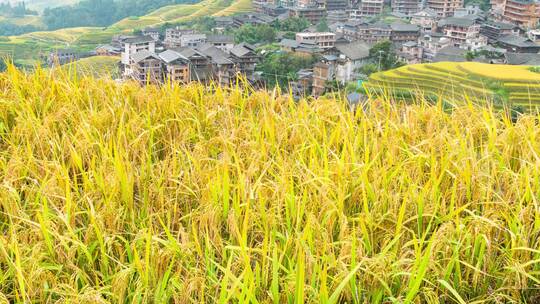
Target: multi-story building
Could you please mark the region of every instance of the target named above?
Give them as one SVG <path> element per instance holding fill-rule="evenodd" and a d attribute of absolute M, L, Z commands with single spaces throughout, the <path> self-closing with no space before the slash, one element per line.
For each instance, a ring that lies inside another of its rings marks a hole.
<path fill-rule="evenodd" d="M 398 55 L 400 59 L 408 64 L 412 64 L 421 63 L 423 56 L 423 48 L 419 46 L 419 44 L 415 41 L 410 41 L 403 43 Z"/>
<path fill-rule="evenodd" d="M 228 52 L 234 47 L 234 37 L 229 35 L 211 35 L 207 37 L 207 43 L 212 45 L 223 51 Z"/>
<path fill-rule="evenodd" d="M 333 79 L 334 75 L 333 74 L 333 61 L 324 60 L 315 64 L 313 71 L 313 77 L 312 92 L 313 96 L 317 97 L 322 95 L 325 91 L 327 82 Z"/>
<path fill-rule="evenodd" d="M 358 19 L 364 17 L 376 16 L 382 14 L 384 6 L 384 0 L 362 0 L 358 5 L 357 9 L 352 9 L 351 12 L 351 19 Z"/>
<path fill-rule="evenodd" d="M 163 77 L 162 62 L 160 57 L 154 53 L 146 50 L 143 50 L 134 54 L 130 57 L 130 61 L 129 68 L 130 72 L 129 77 L 137 81 L 142 85 L 149 84 L 158 84 L 163 82 Z"/>
<path fill-rule="evenodd" d="M 540 5 L 536 1 L 532 0 L 506 0 L 504 5 L 503 18 L 504 20 L 518 25 L 525 28 L 536 28 L 540 14 Z"/>
<path fill-rule="evenodd" d="M 240 26 L 248 24 L 253 25 L 259 25 L 268 24 L 274 21 L 275 19 L 276 18 L 265 14 L 257 13 L 244 13 L 246 14 L 241 14 L 233 16 L 233 26 L 236 27 L 240 27 Z"/>
<path fill-rule="evenodd" d="M 172 50 L 166 50 L 158 55 L 164 64 L 164 76 L 169 80 L 174 82 L 183 83 L 187 83 L 191 80 L 190 71 L 190 64 L 189 59 L 177 52 Z"/>
<path fill-rule="evenodd" d="M 182 47 L 180 48 L 175 48 L 174 50 L 184 57 L 188 59 L 190 63 L 190 80 L 193 81 L 204 82 L 204 83 L 208 82 L 212 79 L 211 66 L 211 58 L 207 55 L 193 48 L 189 47 Z"/>
<path fill-rule="evenodd" d="M 440 17 L 444 18 L 453 16 L 456 9 L 463 7 L 463 0 L 427 0 L 427 7 L 434 10 L 437 14 Z"/>
<path fill-rule="evenodd" d="M 506 35 L 501 37 L 497 41 L 497 45 L 505 49 L 509 52 L 524 53 L 538 53 L 540 50 L 540 45 L 534 43 L 531 39 L 520 36 L 512 35 Z"/>
<path fill-rule="evenodd" d="M 252 0 L 252 2 L 253 10 L 258 13 L 263 13 L 263 7 L 268 4 L 274 4 L 274 0 Z"/>
<path fill-rule="evenodd" d="M 269 16 L 276 17 L 281 15 L 287 13 L 288 9 L 280 5 L 272 4 L 264 4 L 262 8 L 262 13 Z"/>
<path fill-rule="evenodd" d="M 289 17 L 295 17 L 304 18 L 311 22 L 309 23 L 316 24 L 320 22 L 320 21 L 326 17 L 326 9 L 317 7 L 306 7 L 304 8 L 300 7 L 297 7 L 289 9 Z"/>
<path fill-rule="evenodd" d="M 123 40 L 123 51 L 121 57 L 121 63 L 125 66 L 131 65 L 131 58 L 133 55 L 142 51 L 147 51 L 155 55 L 155 45 L 156 43 L 152 37 L 148 36 L 141 36 L 139 37 L 128 38 Z"/>
<path fill-rule="evenodd" d="M 483 13 L 483 12 L 479 5 L 475 4 L 471 4 L 461 8 L 457 8 L 454 12 L 454 17 L 463 17 L 473 15 L 479 15 Z"/>
<path fill-rule="evenodd" d="M 391 38 L 390 36 L 392 42 L 401 43 L 409 41 L 417 41 L 420 35 L 420 30 L 419 26 L 414 24 L 392 23 L 390 27 L 391 27 Z"/>
<path fill-rule="evenodd" d="M 296 33 L 296 41 L 299 43 L 306 43 L 313 42 L 323 49 L 328 49 L 334 47 L 336 40 L 336 34 L 329 32 L 305 32 L 301 33 Z"/>
<path fill-rule="evenodd" d="M 180 47 L 193 47 L 195 48 L 207 42 L 207 38 L 206 34 L 185 34 L 187 35 L 182 35 L 180 38 Z"/>
<path fill-rule="evenodd" d="M 451 17 L 440 20 L 438 24 L 438 28 L 444 35 L 450 39 L 454 47 L 465 48 L 468 40 L 471 41 L 479 37 L 480 33 L 480 25 L 476 24 L 473 20 L 466 18 L 461 18 Z"/>
<path fill-rule="evenodd" d="M 206 44 L 199 48 L 199 51 L 206 55 L 211 59 L 211 76 L 215 81 L 221 85 L 226 86 L 230 85 L 231 81 L 232 81 L 235 74 L 234 66 L 234 62 L 229 58 L 229 55 L 220 49 L 210 44 Z"/>
<path fill-rule="evenodd" d="M 327 11 L 344 11 L 347 9 L 348 5 L 348 0 L 325 0 L 325 1 L 324 5 Z"/>
<path fill-rule="evenodd" d="M 440 18 L 437 13 L 437 12 L 431 9 L 427 8 L 427 9 L 422 10 L 412 15 L 411 22 L 411 24 L 415 24 L 419 26 L 422 32 L 431 32 L 431 31 L 436 29 L 437 23 Z"/>
<path fill-rule="evenodd" d="M 339 22 L 346 22 L 349 18 L 349 13 L 345 10 L 335 10 L 333 11 L 329 11 L 328 10 L 326 19 L 329 24 Z"/>
<path fill-rule="evenodd" d="M 160 40 L 160 32 L 158 28 L 146 28 L 141 31 L 143 36 L 149 36 L 155 40 L 153 41 L 157 41 Z"/>
<path fill-rule="evenodd" d="M 427 34 L 422 37 L 419 41 L 419 45 L 423 50 L 423 60 L 430 62 L 432 61 L 439 51 L 440 50 L 452 46 L 452 43 L 450 39 L 442 34 L 436 33 L 431 34 Z"/>
<path fill-rule="evenodd" d="M 481 24 L 480 33 L 488 38 L 488 42 L 494 43 L 501 37 L 507 35 L 518 35 L 520 31 L 519 27 L 514 24 L 505 22 L 489 21 L 489 20 Z"/>
<path fill-rule="evenodd" d="M 77 60 L 77 54 L 72 50 L 68 49 L 64 49 L 62 50 L 56 50 L 50 53 L 48 57 L 47 58 L 47 62 L 50 67 L 58 65 L 61 65 L 69 63 L 73 61 Z"/>
<path fill-rule="evenodd" d="M 391 7 L 393 12 L 402 13 L 408 15 L 410 15 L 416 13 L 421 9 L 421 5 L 422 1 L 420 0 L 391 0 Z"/>
<path fill-rule="evenodd" d="M 178 27 L 174 28 L 170 28 L 166 29 L 164 43 L 168 48 L 173 48 L 182 46 L 181 45 L 181 40 L 182 36 L 194 34 L 194 30 L 190 29 L 180 29 Z"/>
<path fill-rule="evenodd" d="M 257 53 L 254 47 L 246 43 L 242 43 L 235 46 L 230 52 L 230 59 L 234 62 L 236 67 L 241 73 L 245 75 L 248 80 L 253 80 L 254 72 L 256 66 L 260 60 L 260 57 Z"/>
<path fill-rule="evenodd" d="M 369 44 L 374 44 L 386 40 L 390 40 L 392 31 L 390 25 L 380 22 L 382 23 L 368 24 L 364 24 L 357 26 L 356 31 L 356 36 L 349 40 L 355 40 L 355 39 L 363 41 Z"/>
<path fill-rule="evenodd" d="M 495 16 L 498 18 L 503 15 L 504 12 L 505 0 L 490 0 L 491 9 L 490 10 L 491 15 Z"/>

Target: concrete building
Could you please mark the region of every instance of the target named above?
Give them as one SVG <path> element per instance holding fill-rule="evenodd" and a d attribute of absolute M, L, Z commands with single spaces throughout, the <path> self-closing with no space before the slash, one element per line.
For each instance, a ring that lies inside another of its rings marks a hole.
<path fill-rule="evenodd" d="M 363 17 L 367 17 L 376 16 L 382 14 L 384 6 L 384 0 L 362 0 L 358 5 L 357 9 L 352 9 L 351 12 L 351 19 L 358 19 Z"/>
<path fill-rule="evenodd" d="M 206 43 L 210 44 L 225 52 L 230 52 L 230 51 L 234 46 L 234 37 L 229 35 L 211 35 L 207 37 L 207 39 Z"/>
<path fill-rule="evenodd" d="M 471 42 L 479 37 L 480 33 L 480 25 L 475 23 L 473 20 L 466 18 L 461 18 L 451 17 L 440 20 L 438 24 L 438 29 L 447 37 L 452 41 L 452 46 L 457 47 L 464 48 L 467 46 L 467 42 Z"/>
<path fill-rule="evenodd" d="M 181 37 L 184 35 L 189 35 L 194 34 L 194 30 L 190 29 L 181 29 L 177 28 L 170 28 L 166 29 L 165 34 L 164 44 L 169 48 L 181 47 Z"/>
<path fill-rule="evenodd" d="M 326 17 L 326 9 L 322 8 L 314 7 L 309 8 L 295 7 L 296 8 L 291 8 L 289 11 L 289 17 L 293 17 L 304 18 L 311 22 L 309 23 L 316 24 L 320 22 L 320 21 Z"/>
<path fill-rule="evenodd" d="M 416 13 L 421 10 L 422 1 L 420 0 L 391 0 L 391 7 L 393 12 L 409 15 Z"/>
<path fill-rule="evenodd" d="M 156 42 L 160 40 L 160 32 L 158 28 L 146 28 L 141 31 L 141 32 L 143 36 L 149 36 L 156 41 Z"/>
<path fill-rule="evenodd" d="M 133 55 L 142 51 L 147 51 L 153 54 L 156 52 L 155 47 L 156 43 L 152 37 L 148 36 L 142 36 L 138 37 L 128 38 L 123 40 L 123 51 L 121 57 L 121 63 L 126 66 L 131 65 L 131 59 Z"/>
<path fill-rule="evenodd" d="M 411 24 L 415 24 L 419 26 L 421 31 L 424 32 L 431 32 L 431 31 L 436 29 L 437 23 L 440 18 L 437 13 L 437 12 L 433 10 L 428 8 L 420 11 L 412 15 L 411 22 Z"/>
<path fill-rule="evenodd" d="M 180 47 L 191 47 L 195 48 L 207 42 L 207 38 L 206 34 L 185 34 L 180 37 Z"/>
<path fill-rule="evenodd" d="M 531 0 L 505 0 L 503 16 L 504 20 L 518 25 L 525 28 L 536 28 L 538 21 L 540 13 L 539 12 L 540 8 L 538 2 Z"/>
<path fill-rule="evenodd" d="M 307 43 L 312 42 L 316 44 L 323 49 L 328 49 L 334 47 L 336 40 L 336 34 L 329 32 L 321 32 L 309 33 L 305 32 L 303 33 L 296 33 L 296 41 L 299 43 Z"/>
<path fill-rule="evenodd" d="M 444 18 L 453 16 L 456 9 L 464 7 L 463 6 L 463 0 L 427 0 L 427 7 L 435 11 L 439 17 Z"/>
<path fill-rule="evenodd" d="M 452 46 L 452 43 L 450 39 L 446 37 L 442 34 L 436 33 L 431 34 L 427 34 L 419 39 L 419 45 L 423 50 L 423 60 L 426 61 L 431 62 L 440 50 L 444 48 Z"/>

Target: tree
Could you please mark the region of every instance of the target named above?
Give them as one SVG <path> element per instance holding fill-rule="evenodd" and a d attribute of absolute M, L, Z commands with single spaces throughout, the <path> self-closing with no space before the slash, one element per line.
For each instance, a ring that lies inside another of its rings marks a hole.
<path fill-rule="evenodd" d="M 392 69 L 404 65 L 404 63 L 399 60 L 391 42 L 387 40 L 375 44 L 370 50 L 369 55 L 370 59 L 377 64 L 377 69 L 382 71 Z"/>
<path fill-rule="evenodd" d="M 238 43 L 244 42 L 252 44 L 259 43 L 271 43 L 275 41 L 276 37 L 276 33 L 275 29 L 268 25 L 259 25 L 255 26 L 248 24 L 242 26 L 236 31 L 234 35 L 235 37 L 235 41 Z"/>
<path fill-rule="evenodd" d="M 302 69 L 312 67 L 319 59 L 315 56 L 306 57 L 285 53 L 273 52 L 275 53 L 270 53 L 264 57 L 262 61 L 258 66 L 258 70 L 262 72 L 262 75 L 269 87 L 273 87 L 278 85 L 282 88 L 287 88 L 290 81 L 293 81 L 297 79 L 297 72 Z"/>
<path fill-rule="evenodd" d="M 297 32 L 301 32 L 310 26 L 310 22 L 306 19 L 302 17 L 303 18 L 295 17 L 289 17 L 282 21 L 276 21 L 275 27 L 282 31 L 287 32 L 291 32 L 295 33 Z"/>
<path fill-rule="evenodd" d="M 316 27 L 317 32 L 329 32 L 330 30 L 330 29 L 327 23 L 326 19 L 322 19 L 316 26 Z"/>

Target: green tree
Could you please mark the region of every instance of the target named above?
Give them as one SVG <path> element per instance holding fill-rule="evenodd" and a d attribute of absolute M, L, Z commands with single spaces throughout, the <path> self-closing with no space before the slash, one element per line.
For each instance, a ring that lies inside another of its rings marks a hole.
<path fill-rule="evenodd" d="M 326 19 L 322 19 L 316 26 L 316 30 L 319 32 L 326 32 L 330 31 L 330 29 L 327 23 Z"/>
<path fill-rule="evenodd" d="M 257 43 L 271 43 L 275 41 L 276 37 L 276 33 L 275 29 L 268 25 L 259 25 L 255 26 L 247 24 L 242 26 L 236 30 L 234 34 L 236 43 L 244 42 L 252 44 Z"/>
<path fill-rule="evenodd" d="M 392 69 L 404 65 L 404 63 L 399 60 L 397 55 L 393 47 L 391 42 L 387 40 L 375 44 L 370 50 L 369 55 L 370 59 L 377 64 L 377 69 L 382 71 Z"/>
<path fill-rule="evenodd" d="M 306 68 L 310 68 L 318 61 L 318 57 L 312 56 L 307 57 L 277 52 L 273 52 L 264 56 L 262 62 L 258 65 L 257 69 L 262 72 L 262 75 L 269 87 L 273 87 L 278 85 L 282 88 L 287 88 L 290 81 L 293 81 L 297 79 L 297 72 L 302 69 Z"/>
<path fill-rule="evenodd" d="M 304 30 L 310 26 L 310 22 L 307 19 L 303 18 L 293 17 L 289 17 L 282 21 L 276 21 L 275 27 L 282 31 L 287 32 L 294 32 L 294 33 L 303 31 Z"/>

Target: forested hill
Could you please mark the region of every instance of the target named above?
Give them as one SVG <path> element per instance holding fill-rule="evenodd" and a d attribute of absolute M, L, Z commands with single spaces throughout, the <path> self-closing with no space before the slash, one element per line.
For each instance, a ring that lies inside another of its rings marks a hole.
<path fill-rule="evenodd" d="M 51 30 L 69 27 L 92 26 L 108 26 L 124 18 L 131 16 L 141 16 L 161 7 L 176 4 L 190 4 L 199 2 L 199 0 L 84 0 L 74 5 L 69 5 L 45 9 L 43 13 L 43 21 L 47 28 Z"/>

